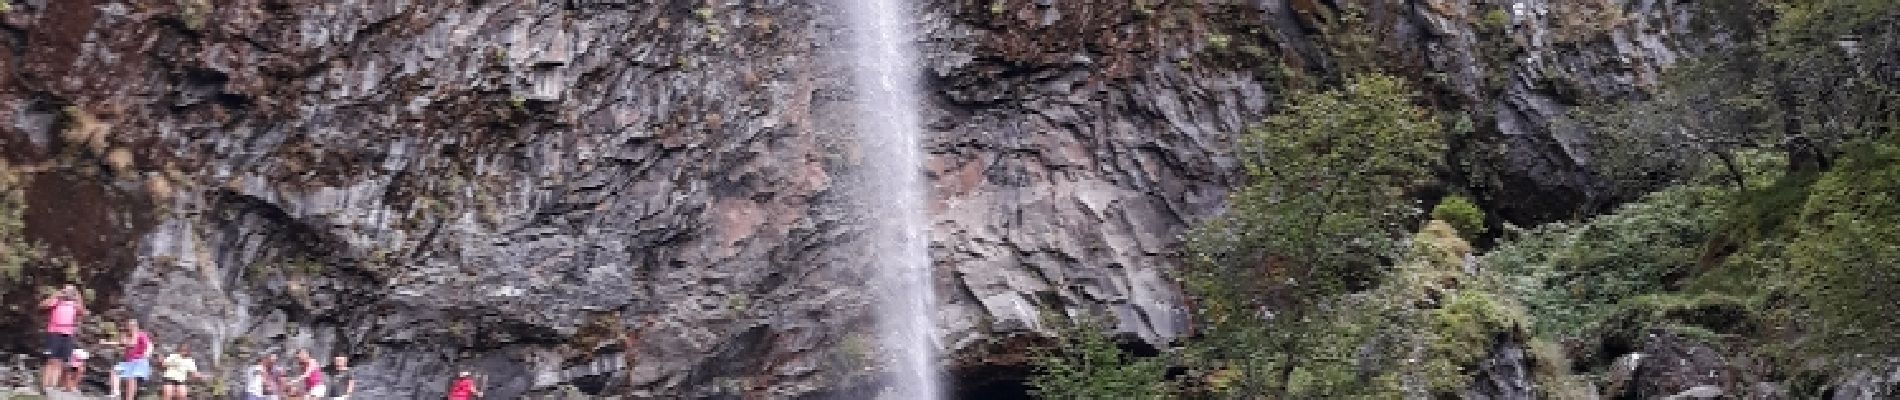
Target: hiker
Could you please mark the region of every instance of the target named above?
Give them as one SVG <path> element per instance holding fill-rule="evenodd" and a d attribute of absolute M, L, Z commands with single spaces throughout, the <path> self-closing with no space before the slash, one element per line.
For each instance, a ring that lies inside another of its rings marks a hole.
<path fill-rule="evenodd" d="M 137 320 L 127 320 L 122 342 L 104 342 L 109 345 L 124 345 L 123 360 L 112 369 L 111 383 L 112 397 L 119 397 L 122 393 L 125 400 L 136 399 L 139 380 L 150 378 L 150 367 L 148 356 L 152 349 L 152 340 L 148 334 L 140 328 Z"/>
<path fill-rule="evenodd" d="M 49 316 L 45 332 L 45 341 L 46 347 L 43 354 L 46 358 L 42 373 L 41 387 L 47 390 L 53 390 L 61 386 L 61 376 L 63 371 L 69 364 L 74 346 L 78 319 L 85 311 L 78 292 L 75 285 L 67 284 L 60 290 L 53 293 L 40 303 L 40 308 L 48 310 Z"/>
<path fill-rule="evenodd" d="M 467 371 L 462 371 L 452 383 L 447 396 L 447 400 L 471 400 L 482 396 L 480 388 L 476 385 L 475 381 Z"/>
<path fill-rule="evenodd" d="M 263 400 L 267 399 L 266 388 L 268 380 L 268 374 L 265 367 L 266 359 L 271 356 L 268 354 L 260 356 L 256 363 L 246 367 L 242 374 L 243 387 L 240 398 L 243 400 Z"/>
<path fill-rule="evenodd" d="M 163 383 L 161 387 L 161 400 L 185 400 L 189 398 L 189 380 L 200 378 L 195 362 L 190 356 L 190 348 L 184 344 L 179 344 L 173 353 L 164 358 L 161 362 Z"/>
<path fill-rule="evenodd" d="M 78 393 L 78 385 L 84 373 L 86 361 L 90 358 L 90 353 L 76 345 L 71 356 L 68 369 L 64 381 L 64 391 Z"/>
<path fill-rule="evenodd" d="M 303 389 L 300 398 L 314 400 L 326 398 L 326 388 L 323 374 L 319 363 L 311 357 L 307 350 L 300 350 L 295 354 L 302 368 L 299 376 Z"/>
<path fill-rule="evenodd" d="M 278 358 L 274 354 L 269 357 L 267 367 L 268 390 L 272 392 L 274 398 L 281 398 L 290 399 L 296 397 L 295 387 L 286 382 L 287 375 L 283 372 L 288 368 L 281 367 L 277 364 Z"/>
<path fill-rule="evenodd" d="M 243 399 L 248 400 L 275 400 L 277 394 L 282 392 L 282 383 L 275 366 L 276 354 L 267 353 L 259 357 L 257 363 L 247 368 L 245 372 Z"/>
<path fill-rule="evenodd" d="M 336 400 L 346 400 L 354 393 L 354 381 L 353 374 L 349 369 L 347 356 L 334 356 L 332 365 L 325 372 L 331 383 L 331 399 Z"/>

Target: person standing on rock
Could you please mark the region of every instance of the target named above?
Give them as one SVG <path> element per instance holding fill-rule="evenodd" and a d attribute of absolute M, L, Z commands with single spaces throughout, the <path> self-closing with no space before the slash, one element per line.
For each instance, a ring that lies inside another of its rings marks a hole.
<path fill-rule="evenodd" d="M 76 345 L 72 352 L 69 369 L 66 372 L 64 383 L 65 391 L 75 393 L 79 392 L 78 385 L 84 373 L 86 361 L 90 358 L 90 353 Z"/>
<path fill-rule="evenodd" d="M 148 357 L 153 347 L 152 340 L 148 334 L 140 328 L 137 320 L 127 320 L 122 342 L 105 342 L 110 345 L 124 345 L 123 361 L 112 369 L 112 395 L 118 398 L 122 393 L 125 400 L 132 400 L 136 398 L 139 381 L 150 377 L 150 365 Z"/>
<path fill-rule="evenodd" d="M 452 381 L 447 397 L 448 400 L 471 400 L 482 396 L 481 390 L 476 384 L 475 379 L 471 377 L 470 373 L 466 371 L 462 371 L 455 380 Z"/>
<path fill-rule="evenodd" d="M 313 400 L 325 399 L 327 393 L 324 376 L 319 362 L 310 356 L 309 352 L 305 350 L 300 350 L 295 354 L 302 368 L 299 376 L 303 390 L 298 398 Z"/>
<path fill-rule="evenodd" d="M 258 363 L 246 371 L 246 400 L 276 400 L 279 396 L 287 393 L 276 365 L 277 357 L 275 353 L 266 353 L 260 357 Z"/>
<path fill-rule="evenodd" d="M 325 372 L 330 382 L 331 400 L 347 400 L 354 393 L 354 383 L 353 374 L 349 369 L 347 356 L 335 356 L 332 363 Z"/>
<path fill-rule="evenodd" d="M 41 387 L 45 390 L 52 391 L 62 386 L 62 373 L 69 364 L 74 347 L 78 320 L 85 312 L 79 293 L 74 285 L 68 284 L 42 301 L 40 307 L 48 311 L 49 317 L 45 332 L 45 349 L 43 354 L 46 358 L 42 373 Z"/>
<path fill-rule="evenodd" d="M 189 385 L 190 381 L 201 377 L 194 360 L 190 357 L 190 351 L 188 346 L 184 344 L 178 344 L 174 352 L 161 360 L 163 382 L 161 388 L 161 400 L 185 400 L 189 398 Z"/>
<path fill-rule="evenodd" d="M 268 366 L 273 362 L 274 355 L 266 353 L 265 355 L 260 356 L 256 364 L 246 367 L 243 373 L 243 383 L 242 400 L 270 400 L 268 389 L 271 385 L 271 370 Z"/>

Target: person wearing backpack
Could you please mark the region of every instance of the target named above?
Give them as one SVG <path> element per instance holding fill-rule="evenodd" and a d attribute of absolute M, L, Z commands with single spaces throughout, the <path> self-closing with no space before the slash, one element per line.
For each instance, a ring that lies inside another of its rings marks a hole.
<path fill-rule="evenodd" d="M 69 284 L 42 301 L 40 307 L 48 311 L 48 321 L 45 330 L 45 362 L 42 373 L 42 388 L 47 391 L 53 391 L 63 386 L 62 374 L 69 364 L 75 344 L 75 338 L 79 318 L 86 313 L 76 286 Z"/>

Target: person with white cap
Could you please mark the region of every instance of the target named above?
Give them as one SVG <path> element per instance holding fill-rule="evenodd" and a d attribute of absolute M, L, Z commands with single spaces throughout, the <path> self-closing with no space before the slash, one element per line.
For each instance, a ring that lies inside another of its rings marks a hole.
<path fill-rule="evenodd" d="M 461 371 L 456 379 L 452 383 L 447 398 L 450 400 L 471 400 L 482 396 L 480 388 L 476 385 L 475 380 L 468 371 Z"/>

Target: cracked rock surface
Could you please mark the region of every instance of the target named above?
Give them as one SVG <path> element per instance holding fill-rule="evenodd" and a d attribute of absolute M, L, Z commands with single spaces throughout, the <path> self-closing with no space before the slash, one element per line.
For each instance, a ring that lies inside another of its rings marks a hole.
<path fill-rule="evenodd" d="M 838 1 L 584 1 L 18 0 L 1 16 L 9 55 L 0 94 L 0 150 L 8 172 L 25 176 L 27 234 L 72 265 L 107 318 L 142 317 L 161 343 L 192 343 L 226 377 L 257 353 L 301 349 L 354 356 L 364 397 L 432 397 L 458 369 L 483 373 L 498 397 L 572 390 L 648 397 L 853 397 L 874 390 L 880 354 L 871 332 L 857 201 L 852 116 L 869 111 L 853 104 Z M 938 290 L 940 333 L 956 373 L 1022 361 L 1011 339 L 1047 335 L 1044 317 L 1106 312 L 1126 336 L 1159 345 L 1187 333 L 1193 320 L 1168 272 L 1178 265 L 1180 237 L 1192 221 L 1215 213 L 1240 176 L 1228 153 L 1233 136 L 1273 110 L 1285 75 L 1264 66 L 1283 62 L 1311 72 L 1335 68 L 1315 25 L 1339 10 L 1313 1 L 1229 0 L 1116 3 L 1013 0 L 924 0 L 914 2 L 929 98 L 924 106 Z M 1629 0 L 1616 9 L 1629 24 L 1575 38 L 1552 21 L 1579 11 L 1535 2 L 1509 20 L 1524 51 L 1503 62 L 1485 61 L 1477 14 L 1506 3 L 1445 0 L 1360 7 L 1401 62 L 1448 78 L 1427 89 L 1495 116 L 1497 193 L 1552 203 L 1520 211 L 1529 218 L 1583 204 L 1597 187 L 1563 137 L 1545 127 L 1581 93 L 1616 98 L 1654 84 L 1656 70 L 1708 44 L 1683 44 L 1693 4 Z M 28 303 L 29 293 L 5 292 L 8 305 Z M 7 334 L 31 331 L 32 323 L 6 322 Z"/>

